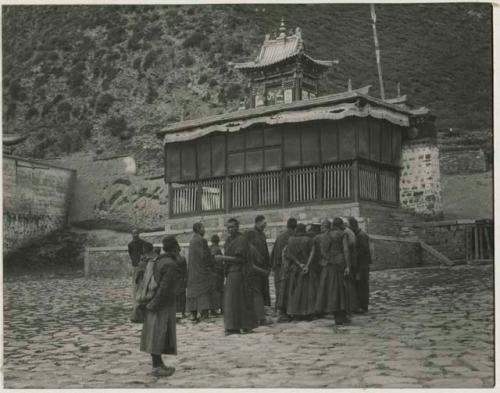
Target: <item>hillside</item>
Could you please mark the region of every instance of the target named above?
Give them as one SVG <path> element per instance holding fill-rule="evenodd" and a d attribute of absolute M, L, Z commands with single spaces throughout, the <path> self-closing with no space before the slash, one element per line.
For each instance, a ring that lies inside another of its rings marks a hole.
<path fill-rule="evenodd" d="M 322 94 L 344 91 L 350 77 L 354 87 L 370 84 L 374 85 L 373 95 L 377 95 L 377 75 L 369 9 L 368 5 L 287 5 L 249 4 L 243 5 L 134 6 L 3 6 L 3 131 L 30 135 L 28 139 L 13 150 L 16 155 L 50 158 L 82 150 L 104 155 L 134 153 L 139 162 L 139 173 L 151 175 L 161 174 L 161 146 L 154 137 L 154 131 L 170 122 L 236 109 L 246 87 L 245 81 L 227 63 L 255 57 L 265 34 L 276 30 L 283 16 L 289 29 L 301 26 L 308 51 L 319 59 L 339 59 L 339 64 L 323 78 Z M 397 82 L 415 105 L 426 105 L 435 113 L 439 128 L 452 127 L 471 131 L 492 128 L 492 75 L 491 6 L 487 4 L 417 4 L 413 5 L 377 5 L 377 20 L 386 92 L 389 97 L 395 95 Z"/>

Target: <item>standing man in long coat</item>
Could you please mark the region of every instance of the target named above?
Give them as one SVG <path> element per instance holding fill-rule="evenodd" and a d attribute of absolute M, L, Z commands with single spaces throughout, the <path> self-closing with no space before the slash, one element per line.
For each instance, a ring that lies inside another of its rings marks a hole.
<path fill-rule="evenodd" d="M 252 265 L 249 259 L 250 245 L 246 237 L 242 235 L 239 229 L 239 222 L 234 218 L 230 218 L 227 223 L 227 230 L 229 235 L 224 246 L 224 255 L 219 255 L 215 257 L 224 262 L 225 268 L 226 280 L 224 290 L 224 326 L 226 335 L 235 334 L 239 334 L 242 330 L 246 333 L 251 332 L 253 328 L 257 327 L 258 323 L 250 280 L 250 273 L 252 269 Z"/>
<path fill-rule="evenodd" d="M 358 304 L 360 312 L 367 312 L 369 303 L 369 279 L 370 265 L 372 262 L 369 243 L 369 236 L 359 227 L 358 222 L 354 217 L 349 217 L 348 220 L 349 226 L 356 236 L 356 241 L 355 245 L 356 249 L 357 265 L 355 279 Z"/>
<path fill-rule="evenodd" d="M 214 294 L 215 290 L 214 261 L 207 243 L 206 239 L 204 239 L 205 229 L 202 223 L 195 223 L 193 226 L 193 236 L 189 244 L 188 267 L 187 294 L 186 307 L 189 312 L 191 312 L 193 321 L 198 321 L 198 313 L 200 313 L 202 319 L 208 319 L 208 310 L 220 308 L 218 304 L 214 304 L 215 297 Z"/>
<path fill-rule="evenodd" d="M 179 246 L 174 236 L 170 236 L 163 239 L 163 249 L 166 252 L 154 260 L 153 275 L 158 286 L 153 297 L 145 306 L 143 327 L 141 337 L 140 350 L 151 354 L 152 362 L 152 375 L 158 377 L 166 377 L 172 375 L 175 370 L 173 367 L 167 367 L 163 362 L 161 355 L 166 354 L 177 355 L 176 330 L 176 300 L 175 296 L 178 247 Z"/>
<path fill-rule="evenodd" d="M 288 240 L 293 234 L 297 225 L 297 220 L 294 218 L 289 218 L 287 222 L 287 229 L 278 235 L 270 256 L 271 265 L 274 275 L 274 282 L 276 298 L 275 303 L 275 309 L 279 314 L 278 321 L 283 320 L 286 316 L 286 300 L 283 299 L 284 295 L 283 291 L 286 291 L 286 282 L 288 278 L 284 273 L 285 268 L 284 265 L 287 261 L 284 261 L 282 256 L 284 248 L 287 246 Z"/>
<path fill-rule="evenodd" d="M 255 219 L 255 223 L 254 228 L 246 233 L 247 238 L 251 246 L 252 263 L 259 268 L 269 272 L 270 268 L 270 257 L 265 234 L 264 231 L 267 225 L 265 217 L 262 215 L 258 215 Z M 271 306 L 269 286 L 269 277 L 252 270 L 251 277 L 252 287 L 254 291 L 254 299 L 260 324 L 266 324 L 265 310 L 264 306 Z"/>

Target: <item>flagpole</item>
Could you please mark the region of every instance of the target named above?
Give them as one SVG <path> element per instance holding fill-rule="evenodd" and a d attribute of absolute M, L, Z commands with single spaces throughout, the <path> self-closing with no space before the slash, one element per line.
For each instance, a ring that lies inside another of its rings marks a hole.
<path fill-rule="evenodd" d="M 376 27 L 376 19 L 375 6 L 376 5 L 372 4 L 370 6 L 371 12 L 373 32 L 376 56 L 377 65 L 379 81 L 380 89 L 380 93 L 382 100 L 385 100 L 385 95 L 383 83 L 382 71 L 380 57 L 380 51 Z"/>

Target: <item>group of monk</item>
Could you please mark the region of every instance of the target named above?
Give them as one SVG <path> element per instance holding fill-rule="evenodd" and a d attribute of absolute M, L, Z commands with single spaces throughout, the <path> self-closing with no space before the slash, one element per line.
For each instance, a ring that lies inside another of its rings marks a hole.
<path fill-rule="evenodd" d="M 311 224 L 308 228 L 293 218 L 288 219 L 286 230 L 277 237 L 271 253 L 268 248 L 265 230 L 267 224 L 265 216 L 257 215 L 253 228 L 243 233 L 239 230 L 239 221 L 231 217 L 226 224 L 227 234 L 223 252 L 219 246 L 220 238 L 216 235 L 212 236 L 210 246 L 204 237 L 205 231 L 203 224 L 198 222 L 193 225 L 193 235 L 189 245 L 188 265 L 174 236 L 163 238 L 163 253 L 155 253 L 151 244 L 140 239 L 137 233 L 133 233 L 133 240 L 129 245 L 129 252 L 134 268 L 134 286 L 144 277 L 145 264 L 140 267 L 139 259 L 153 262 L 156 288 L 153 299 L 141 307 L 144 311 L 141 350 L 151 354 L 153 362 L 153 374 L 160 376 L 172 375 L 173 370 L 162 363 L 161 353 L 176 354 L 176 313 L 190 312 L 193 321 L 207 319 L 210 313 L 216 315 L 223 314 L 225 335 L 251 333 L 254 328 L 267 323 L 265 306 L 270 306 L 269 275 L 273 272 L 276 297 L 275 308 L 279 315 L 278 322 L 300 319 L 320 318 L 328 314 L 333 315 L 337 325 L 348 323 L 352 314 L 367 312 L 369 300 L 369 273 L 371 261 L 368 235 L 360 228 L 356 219 L 350 216 L 347 220 L 337 217 L 332 220 L 324 219 L 320 225 Z"/>
<path fill-rule="evenodd" d="M 311 224 L 309 228 L 292 217 L 288 221 L 286 230 L 278 236 L 271 253 L 269 253 L 265 232 L 266 218 L 260 215 L 255 218 L 254 228 L 241 234 L 238 222 L 235 218 L 229 219 L 226 226 L 228 234 L 223 253 L 218 244 L 220 239 L 215 235 L 210 248 L 203 236 L 205 231 L 201 223 L 194 224 L 193 230 L 194 234 L 189 246 L 189 266 L 187 274 L 187 307 L 196 321 L 198 313 L 202 318 L 208 318 L 208 312 L 220 309 L 224 314 L 225 334 L 250 333 L 254 327 L 268 323 L 264 306 L 270 306 L 269 275 L 273 271 L 276 297 L 275 308 L 279 315 L 278 322 L 294 319 L 311 319 L 333 314 L 336 324 L 349 323 L 352 313 L 362 313 L 368 311 L 369 293 L 369 268 L 371 261 L 368 236 L 359 226 L 354 216 L 345 220 L 337 216 L 331 221 L 325 218 L 320 225 Z"/>
<path fill-rule="evenodd" d="M 271 257 L 274 273 L 276 296 L 276 308 L 279 313 L 279 321 L 304 318 L 309 319 L 321 317 L 327 314 L 333 314 L 336 324 L 340 325 L 349 322 L 352 313 L 363 313 L 368 311 L 369 297 L 369 270 L 371 259 L 368 236 L 359 226 L 357 220 L 351 216 L 345 221 L 337 216 L 333 221 L 324 218 L 318 230 L 313 224 L 309 229 L 292 218 L 287 221 L 287 230 L 277 237 Z"/>

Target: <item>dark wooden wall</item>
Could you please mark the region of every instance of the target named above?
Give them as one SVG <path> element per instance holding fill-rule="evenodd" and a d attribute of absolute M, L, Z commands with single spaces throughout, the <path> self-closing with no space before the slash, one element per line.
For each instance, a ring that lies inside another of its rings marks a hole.
<path fill-rule="evenodd" d="M 165 182 L 180 182 L 226 176 L 279 170 L 284 168 L 305 167 L 360 158 L 366 160 L 396 166 L 400 165 L 402 133 L 406 130 L 387 121 L 370 118 L 349 118 L 336 121 L 320 121 L 280 126 L 256 128 L 227 134 L 215 133 L 193 141 L 174 143 L 165 146 Z"/>

